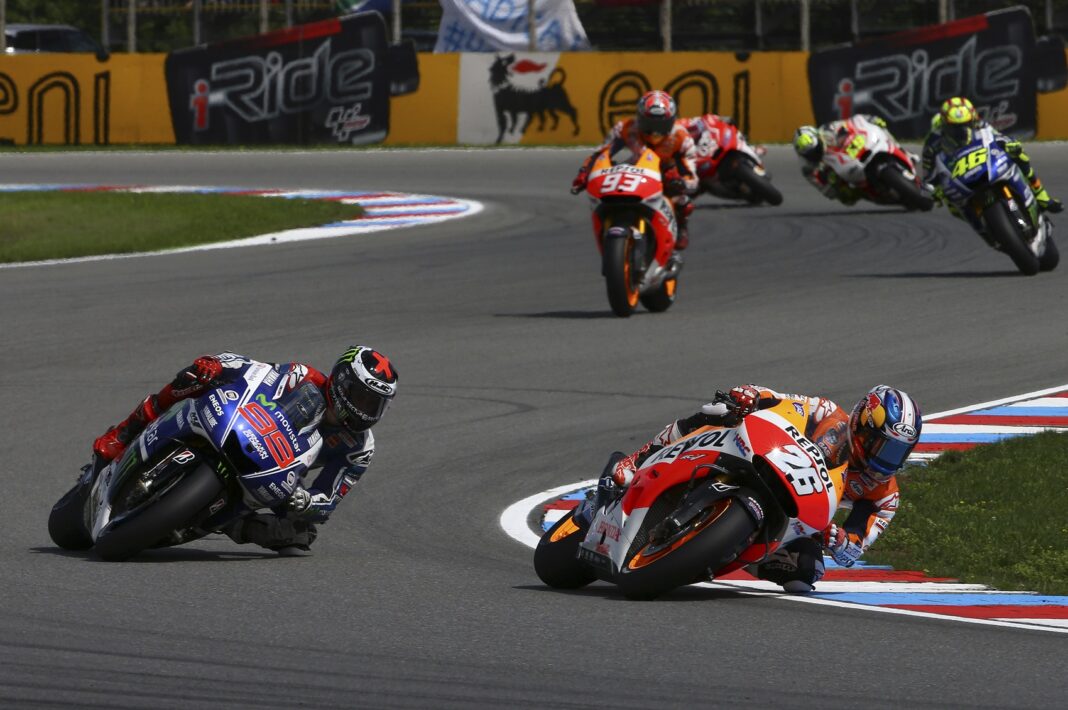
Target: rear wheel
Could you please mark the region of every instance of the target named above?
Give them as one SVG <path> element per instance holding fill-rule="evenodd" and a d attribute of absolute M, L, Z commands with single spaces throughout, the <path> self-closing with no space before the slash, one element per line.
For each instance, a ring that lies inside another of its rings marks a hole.
<path fill-rule="evenodd" d="M 631 599 L 652 599 L 673 589 L 694 582 L 709 570 L 717 570 L 733 560 L 750 542 L 758 527 L 737 498 L 724 498 L 716 501 L 690 522 L 664 540 L 645 539 L 644 543 L 629 553 L 617 581 L 625 596 Z"/>
<path fill-rule="evenodd" d="M 1050 271 L 1056 268 L 1059 262 L 1059 252 L 1051 234 L 1046 237 L 1046 248 L 1043 256 L 1039 258 L 1039 267 L 1041 271 Z"/>
<path fill-rule="evenodd" d="M 750 194 L 749 201 L 755 204 L 763 201 L 773 206 L 778 206 L 784 201 L 781 193 L 770 181 L 766 174 L 762 175 L 758 173 L 755 166 L 746 160 L 740 161 L 735 169 L 735 176 L 737 180 L 747 186 Z"/>
<path fill-rule="evenodd" d="M 1002 201 L 998 200 L 984 208 L 983 213 L 984 220 L 990 235 L 1010 257 L 1021 273 L 1029 276 L 1037 274 L 1040 267 L 1039 260 L 1028 247 L 1021 233 L 1015 220 L 1011 218 L 1008 208 Z"/>
<path fill-rule="evenodd" d="M 91 485 L 83 485 L 79 482 L 54 505 L 48 518 L 48 531 L 53 542 L 61 548 L 69 550 L 87 550 L 93 546 L 91 534 L 85 524 L 85 508 L 91 489 Z"/>
<path fill-rule="evenodd" d="M 168 488 L 155 495 L 123 519 L 106 527 L 99 535 L 94 548 L 104 560 L 115 561 L 125 560 L 143 550 L 154 546 L 172 532 L 181 528 L 191 522 L 195 516 L 213 501 L 223 489 L 223 484 L 213 470 L 207 465 L 200 465 Z M 137 484 L 137 477 L 131 477 L 131 483 Z M 121 492 L 117 499 L 122 500 Z"/>
<path fill-rule="evenodd" d="M 573 514 L 568 514 L 562 518 L 542 536 L 534 555 L 534 565 L 536 574 L 548 586 L 560 589 L 578 589 L 596 580 L 596 576 L 589 566 L 583 563 L 576 558 L 579 545 L 586 535 L 573 519 Z"/>
<path fill-rule="evenodd" d="M 624 237 L 605 238 L 604 250 L 606 287 L 610 307 L 617 316 L 628 317 L 633 313 L 639 302 L 639 292 L 638 285 L 641 275 L 636 267 L 635 241 L 631 235 Z"/>
<path fill-rule="evenodd" d="M 934 204 L 933 198 L 917 184 L 915 180 L 906 176 L 899 165 L 892 163 L 884 168 L 880 175 L 880 179 L 886 187 L 895 193 L 902 204 L 909 210 L 931 211 Z"/>

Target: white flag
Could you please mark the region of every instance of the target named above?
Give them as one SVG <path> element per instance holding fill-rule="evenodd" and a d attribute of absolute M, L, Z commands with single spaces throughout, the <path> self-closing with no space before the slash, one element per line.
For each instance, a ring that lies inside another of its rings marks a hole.
<path fill-rule="evenodd" d="M 528 0 L 440 0 L 443 11 L 435 52 L 486 52 L 516 50 L 525 51 L 529 49 Z M 573 0 L 534 0 L 536 24 L 536 50 L 550 52 L 589 50 L 589 42 L 576 12 Z"/>

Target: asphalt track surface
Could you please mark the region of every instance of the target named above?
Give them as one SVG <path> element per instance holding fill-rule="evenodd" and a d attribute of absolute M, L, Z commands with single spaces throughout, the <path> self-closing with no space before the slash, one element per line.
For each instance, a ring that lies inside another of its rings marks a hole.
<path fill-rule="evenodd" d="M 597 475 L 609 451 L 632 448 L 720 388 L 749 381 L 851 402 L 874 383 L 891 382 L 916 396 L 927 411 L 940 411 L 1065 382 L 1067 268 L 1028 279 L 942 210 L 921 216 L 883 208 L 835 206 L 803 183 L 790 155 L 776 147 L 768 162 L 787 200 L 780 208 L 737 207 L 706 200 L 696 212 L 677 304 L 664 315 L 609 316 L 585 201 L 566 192 L 582 151 L 41 154 L 3 156 L 4 181 L 235 185 L 253 187 L 404 190 L 478 199 L 487 209 L 471 219 L 347 239 L 0 271 L 4 547 L 0 553 L 0 705 L 111 707 L 713 707 L 1054 707 L 1068 695 L 1064 636 L 826 607 L 690 587 L 651 603 L 632 603 L 601 583 L 572 594 L 544 589 L 532 570 L 531 551 L 503 534 L 497 522 L 504 507 L 539 490 Z M 401 375 L 400 398 L 375 433 L 380 446 L 370 470 L 322 531 L 313 558 L 278 559 L 220 537 L 115 565 L 55 549 L 45 532 L 49 507 L 72 483 L 93 438 L 199 353 L 230 349 L 266 360 L 303 359 L 325 369 L 349 342 L 373 344 L 391 355 Z M 1034 149 L 1034 162 L 1054 193 L 1068 195 L 1068 147 L 1048 144 Z"/>

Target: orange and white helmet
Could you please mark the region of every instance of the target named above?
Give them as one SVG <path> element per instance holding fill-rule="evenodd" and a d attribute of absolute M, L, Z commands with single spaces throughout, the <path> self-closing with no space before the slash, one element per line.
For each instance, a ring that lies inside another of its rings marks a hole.
<path fill-rule="evenodd" d="M 677 107 L 675 101 L 667 92 L 660 90 L 646 92 L 639 100 L 637 106 L 637 127 L 639 135 L 643 141 L 654 145 L 662 141 L 673 129 L 677 116 Z"/>

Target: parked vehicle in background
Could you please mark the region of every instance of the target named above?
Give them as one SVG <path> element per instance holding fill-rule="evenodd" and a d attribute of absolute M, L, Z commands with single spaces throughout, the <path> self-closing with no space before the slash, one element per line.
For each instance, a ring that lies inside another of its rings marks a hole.
<path fill-rule="evenodd" d="M 21 24 L 8 24 L 5 28 L 5 50 L 7 54 L 48 53 L 52 52 L 75 53 L 92 53 L 102 60 L 108 58 L 108 53 L 91 37 L 83 31 L 75 27 L 67 25 Z"/>

